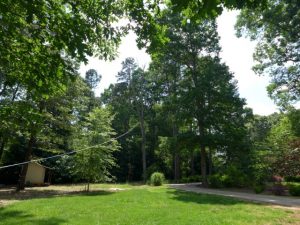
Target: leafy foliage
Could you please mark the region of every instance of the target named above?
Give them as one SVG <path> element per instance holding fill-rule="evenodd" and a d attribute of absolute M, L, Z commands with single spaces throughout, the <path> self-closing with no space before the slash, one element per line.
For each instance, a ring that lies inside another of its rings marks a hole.
<path fill-rule="evenodd" d="M 111 123 L 113 118 L 110 113 L 107 109 L 99 108 L 95 108 L 88 116 L 81 126 L 79 132 L 76 136 L 74 142 L 74 146 L 79 150 L 76 154 L 76 164 L 74 169 L 76 174 L 83 180 L 85 180 L 89 183 L 90 182 L 111 181 L 112 179 L 109 170 L 111 167 L 115 166 L 115 160 L 113 156 L 114 151 L 118 150 L 119 146 L 117 141 L 113 139 L 114 132 L 111 127 Z"/>
<path fill-rule="evenodd" d="M 69 77 L 72 77 L 77 68 L 75 64 L 82 61 L 87 63 L 87 57 L 97 53 L 101 58 L 112 58 L 121 36 L 125 29 L 111 25 L 118 20 L 123 13 L 120 9 L 123 3 L 116 1 L 112 1 L 108 4 L 103 5 L 102 1 L 77 1 L 45 0 L 42 1 L 34 1 L 25 3 L 21 1 L 9 1 L 1 2 L 0 7 L 1 16 L 0 23 L 1 31 L 0 46 L 2 54 L 0 68 L 1 73 L 6 74 L 7 80 L 7 84 L 13 84 L 17 83 L 21 84 L 28 90 L 33 92 L 37 95 L 41 95 L 46 96 L 63 88 Z"/>
<path fill-rule="evenodd" d="M 257 63 L 254 67 L 255 72 L 259 74 L 268 74 L 272 78 L 271 83 L 268 87 L 269 95 L 280 105 L 284 108 L 287 108 L 289 103 L 299 101 L 300 93 L 299 84 L 300 76 L 299 78 L 300 71 L 299 38 L 300 38 L 298 30 L 300 29 L 299 2 L 296 0 L 283 0 L 283 1 L 269 0 L 265 9 L 243 9 L 239 16 L 236 26 L 238 36 L 244 35 L 249 37 L 253 40 L 257 40 L 258 42 L 254 58 Z"/>
<path fill-rule="evenodd" d="M 202 181 L 206 184 L 208 174 L 211 185 L 223 187 L 246 186 L 250 175 L 255 186 L 262 186 L 272 175 L 295 176 L 300 174 L 299 146 L 300 141 L 299 110 L 293 109 L 288 103 L 298 100 L 299 94 L 298 17 L 299 5 L 295 0 L 245 1 L 219 0 L 188 1 L 171 0 L 166 2 L 125 0 L 93 1 L 46 0 L 25 2 L 8 0 L 0 3 L 0 159 L 2 164 L 14 163 L 38 157 L 54 156 L 63 153 L 70 154 L 71 150 L 86 149 L 54 161 L 50 160 L 44 163 L 55 169 L 56 182 L 77 181 L 95 182 L 111 180 L 114 176 L 120 181 L 144 180 L 155 171 L 162 171 L 166 177 L 178 181 Z M 270 94 L 287 112 L 264 117 L 256 116 L 252 118 L 252 110 L 245 107 L 246 101 L 240 98 L 233 75 L 219 57 L 221 51 L 215 18 L 224 8 L 243 9 L 236 27 L 240 35 L 248 34 L 259 42 L 255 56 L 258 64 L 254 69 L 259 73 L 270 73 L 273 79 L 269 89 Z M 86 63 L 89 56 L 97 56 L 102 59 L 113 59 L 122 37 L 130 28 L 138 35 L 137 41 L 138 47 L 146 47 L 153 60 L 148 69 L 141 69 L 133 58 L 127 58 L 122 64 L 122 68 L 117 75 L 118 81 L 107 88 L 100 98 L 93 93 L 102 77 L 95 69 L 87 70 L 85 80 L 76 73 L 81 62 Z M 7 170 L 3 173 L 6 180 L 16 182 L 18 170 Z M 27 167 L 21 168 L 19 184 L 24 184 Z M 131 130 L 128 134 L 122 137 L 119 144 L 111 138 Z M 14 175 L 14 181 L 9 180 L 10 175 Z M 135 129 L 135 124 L 139 124 L 139 129 Z"/>
<path fill-rule="evenodd" d="M 288 185 L 289 193 L 293 196 L 300 196 L 300 184 L 298 183 L 289 183 Z"/>
<path fill-rule="evenodd" d="M 101 79 L 101 75 L 99 74 L 98 73 L 95 69 L 90 69 L 86 72 L 85 79 L 90 88 L 93 89 L 97 87 Z"/>
<path fill-rule="evenodd" d="M 259 194 L 263 192 L 266 188 L 264 184 L 255 184 L 254 187 L 254 192 L 257 194 Z"/>
<path fill-rule="evenodd" d="M 155 172 L 151 175 L 150 179 L 150 183 L 154 186 L 161 186 L 163 184 L 164 180 L 165 179 L 163 174 L 159 172 Z"/>

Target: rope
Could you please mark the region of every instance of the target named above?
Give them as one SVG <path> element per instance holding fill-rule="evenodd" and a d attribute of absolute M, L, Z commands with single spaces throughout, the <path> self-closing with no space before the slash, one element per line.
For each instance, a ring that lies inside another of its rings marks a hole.
<path fill-rule="evenodd" d="M 33 162 L 39 162 L 44 161 L 49 159 L 58 158 L 63 156 L 68 155 L 75 153 L 84 151 L 88 149 L 94 148 L 100 146 L 101 146 L 114 140 L 117 140 L 130 133 L 139 125 L 137 123 L 135 126 L 130 129 L 126 132 L 116 137 L 104 142 L 103 143 L 88 147 L 82 149 L 76 150 L 53 156 L 37 159 L 23 162 L 19 163 L 12 164 L 4 166 L 1 166 L 0 169 L 8 168 L 22 165 L 27 164 Z"/>

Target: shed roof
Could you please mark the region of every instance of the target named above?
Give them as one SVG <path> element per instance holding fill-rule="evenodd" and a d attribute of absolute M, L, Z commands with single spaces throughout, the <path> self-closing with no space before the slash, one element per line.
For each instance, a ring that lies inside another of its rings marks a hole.
<path fill-rule="evenodd" d="M 38 165 L 47 169 L 54 169 L 49 167 L 48 167 L 41 164 L 35 161 L 34 162 L 30 162 L 28 163 L 33 163 Z"/>

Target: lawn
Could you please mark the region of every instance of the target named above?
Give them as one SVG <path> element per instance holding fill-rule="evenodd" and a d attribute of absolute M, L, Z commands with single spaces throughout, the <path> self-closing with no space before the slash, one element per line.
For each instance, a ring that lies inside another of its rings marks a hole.
<path fill-rule="evenodd" d="M 23 200 L 0 208 L 0 225 L 9 224 L 17 225 L 34 224 L 48 225 L 69 224 L 82 224 L 130 225 L 150 225 L 159 224 L 166 225 L 187 224 L 194 225 L 199 224 L 203 225 L 218 224 L 224 225 L 247 224 L 300 224 L 296 215 L 300 212 L 240 201 L 233 199 L 224 197 L 191 193 L 179 191 L 165 187 L 132 186 L 128 185 L 114 186 L 110 185 L 96 186 L 104 191 L 94 191 L 89 194 L 81 193 L 74 193 L 62 196 L 55 196 L 51 195 L 40 198 L 36 196 L 32 199 Z M 123 190 L 114 191 L 110 188 L 122 188 Z"/>

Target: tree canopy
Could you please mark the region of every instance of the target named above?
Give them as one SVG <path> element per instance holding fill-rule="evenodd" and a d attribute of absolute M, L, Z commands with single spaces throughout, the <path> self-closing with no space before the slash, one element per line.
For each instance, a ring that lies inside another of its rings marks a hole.
<path fill-rule="evenodd" d="M 54 168 L 54 182 L 69 182 L 140 181 L 147 182 L 152 173 L 161 172 L 169 179 L 178 182 L 202 181 L 203 185 L 234 187 L 263 185 L 274 175 L 289 177 L 298 175 L 300 171 L 299 158 L 299 111 L 288 104 L 299 100 L 299 3 L 294 0 L 275 1 L 193 0 L 144 1 L 128 0 L 47 0 L 17 1 L 7 0 L 0 3 L 0 166 L 38 159 L 47 166 Z M 236 27 L 238 35 L 247 35 L 259 42 L 254 56 L 257 63 L 254 70 L 260 74 L 269 74 L 273 79 L 268 89 L 270 94 L 286 111 L 268 116 L 252 115 L 252 110 L 246 107 L 246 100 L 240 97 L 234 75 L 220 57 L 221 50 L 217 28 L 216 18 L 225 9 L 242 9 Z M 79 63 L 85 63 L 92 57 L 108 60 L 115 58 L 122 37 L 132 30 L 137 34 L 137 44 L 139 48 L 145 47 L 152 59 L 148 68 L 141 68 L 135 59 L 128 57 L 122 63 L 120 71 L 116 74 L 117 82 L 111 85 L 99 96 L 94 92 L 100 84 L 102 70 L 89 69 L 83 78 L 78 73 Z M 0 179 L 7 183 L 17 183 L 18 190 L 24 189 L 28 163 L 20 167 L 1 168 Z"/>
<path fill-rule="evenodd" d="M 167 41 L 164 37 L 164 26 L 158 25 L 155 21 L 155 16 L 159 15 L 161 6 L 166 5 L 180 12 L 184 12 L 187 17 L 197 16 L 198 18 L 219 15 L 224 7 L 230 8 L 255 7 L 260 5 L 265 1 L 255 1 L 251 0 L 245 1 L 174 1 L 144 1 L 122 0 L 97 1 L 89 0 L 85 1 L 37 0 L 25 2 L 8 0 L 0 3 L 0 42 L 1 56 L 0 73 L 5 79 L 1 85 L 5 86 L 16 84 L 23 85 L 27 90 L 44 97 L 65 87 L 67 79 L 71 78 L 77 68 L 76 64 L 80 62 L 87 62 L 89 56 L 96 56 L 103 59 L 113 59 L 122 36 L 126 34 L 129 28 L 133 29 L 138 35 L 138 47 L 147 47 L 150 52 L 154 51 L 160 44 Z M 123 18 L 133 22 L 122 26 L 120 22 Z"/>
<path fill-rule="evenodd" d="M 248 9 L 246 8 L 241 11 L 236 24 L 237 35 L 240 36 L 244 35 L 249 37 L 253 40 L 257 40 L 258 43 L 255 51 L 254 58 L 257 63 L 254 67 L 254 71 L 259 74 L 267 74 L 272 78 L 271 83 L 268 87 L 268 91 L 271 97 L 279 104 L 286 108 L 288 103 L 294 103 L 300 100 L 300 60 L 299 31 L 300 27 L 299 2 L 296 0 L 285 0 L 281 1 L 269 0 L 266 7 L 263 9 Z"/>

